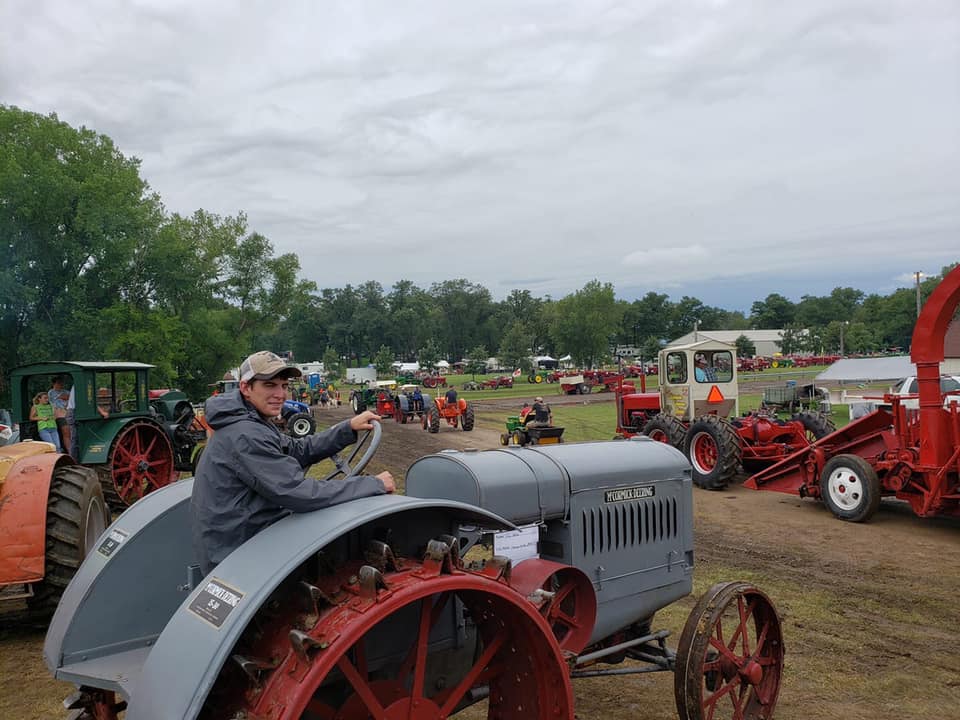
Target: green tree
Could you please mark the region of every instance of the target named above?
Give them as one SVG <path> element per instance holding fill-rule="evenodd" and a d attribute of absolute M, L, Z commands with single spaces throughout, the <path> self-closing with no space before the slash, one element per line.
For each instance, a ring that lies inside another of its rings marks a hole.
<path fill-rule="evenodd" d="M 391 348 L 385 345 L 381 345 L 374 358 L 374 365 L 377 371 L 378 377 L 386 378 L 393 375 L 393 367 L 394 357 Z"/>
<path fill-rule="evenodd" d="M 467 357 L 466 371 L 471 373 L 475 380 L 477 374 L 482 374 L 486 372 L 486 363 L 488 356 L 486 347 L 482 345 L 478 345 L 470 350 Z"/>
<path fill-rule="evenodd" d="M 139 174 L 139 160 L 122 155 L 110 138 L 87 129 L 74 129 L 53 115 L 44 116 L 0 104 L 0 240 L 5 250 L 0 286 L 0 377 L 7 378 L 11 367 L 27 359 L 57 357 L 103 358 L 104 347 L 91 347 L 81 335 L 61 332 L 74 324 L 74 312 L 89 313 L 130 301 L 130 275 L 137 246 L 144 238 L 154 238 L 162 215 L 159 201 Z"/>
<path fill-rule="evenodd" d="M 763 300 L 754 302 L 751 307 L 750 320 L 751 326 L 755 329 L 783 329 L 793 322 L 796 310 L 794 304 L 785 297 L 777 293 L 771 293 Z"/>
<path fill-rule="evenodd" d="M 653 336 L 648 336 L 642 343 L 640 349 L 642 354 L 642 358 L 644 361 L 653 360 L 657 360 L 662 346 L 660 339 Z"/>
<path fill-rule="evenodd" d="M 746 335 L 740 334 L 735 341 L 737 356 L 747 358 L 754 357 L 756 354 L 756 347 L 753 341 L 749 339 Z"/>
<path fill-rule="evenodd" d="M 464 279 L 456 279 L 433 284 L 431 290 L 437 312 L 437 337 L 442 351 L 455 361 L 465 356 L 467 348 L 486 343 L 485 335 L 490 329 L 488 321 L 494 313 L 489 291 L 482 286 L 470 283 Z"/>
<path fill-rule="evenodd" d="M 329 380 L 341 377 L 342 373 L 342 369 L 340 365 L 339 357 L 334 348 L 327 346 L 322 356 L 322 360 L 324 368 L 325 379 Z"/>
<path fill-rule="evenodd" d="M 609 339 L 615 335 L 620 322 L 612 284 L 591 280 L 582 289 L 558 301 L 553 319 L 552 334 L 557 347 L 566 349 L 576 364 L 586 367 L 594 367 L 609 357 Z"/>
<path fill-rule="evenodd" d="M 431 337 L 418 352 L 417 360 L 422 368 L 433 371 L 437 363 L 441 358 L 440 350 L 438 344 Z"/>
<path fill-rule="evenodd" d="M 780 352 L 786 355 L 795 353 L 804 349 L 804 330 L 796 325 L 791 325 L 784 328 L 782 334 L 779 344 Z"/>
<path fill-rule="evenodd" d="M 521 368 L 524 372 L 528 371 L 532 368 L 531 355 L 532 350 L 531 343 L 531 335 L 525 323 L 518 319 L 511 324 L 503 336 L 498 352 L 498 356 L 502 364 L 511 369 Z"/>

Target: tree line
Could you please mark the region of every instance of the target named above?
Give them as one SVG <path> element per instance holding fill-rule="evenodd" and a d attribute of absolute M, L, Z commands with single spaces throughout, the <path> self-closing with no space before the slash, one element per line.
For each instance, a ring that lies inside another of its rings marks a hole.
<path fill-rule="evenodd" d="M 140 174 L 140 160 L 125 156 L 108 136 L 66 124 L 56 117 L 0 105 L 0 240 L 6 259 L 0 266 L 0 404 L 9 401 L 9 369 L 27 362 L 55 359 L 143 361 L 155 365 L 154 386 L 176 386 L 197 397 L 253 349 L 291 350 L 299 361 L 323 360 L 330 368 L 392 359 L 427 362 L 496 356 L 508 367 L 527 367 L 531 353 L 569 354 L 580 367 L 608 362 L 614 345 L 635 345 L 651 358 L 665 341 L 689 332 L 696 322 L 700 329 L 786 328 L 783 351 L 837 351 L 842 325 L 846 351 L 864 352 L 909 344 L 915 318 L 915 291 L 906 288 L 885 296 L 868 295 L 852 288 L 837 288 L 828 296 L 804 296 L 796 303 L 776 293 L 754 303 L 749 314 L 709 306 L 688 295 L 675 302 L 655 291 L 633 301 L 618 299 L 612 284 L 593 280 L 564 298 L 537 297 L 519 288 L 496 301 L 487 288 L 463 278 L 441 280 L 425 288 L 403 279 L 386 289 L 376 280 L 332 289 L 303 278 L 296 254 L 278 254 L 269 239 L 250 227 L 246 215 L 222 216 L 199 209 L 187 216 L 168 211 Z M 940 279 L 925 278 L 921 290 L 926 297 Z"/>

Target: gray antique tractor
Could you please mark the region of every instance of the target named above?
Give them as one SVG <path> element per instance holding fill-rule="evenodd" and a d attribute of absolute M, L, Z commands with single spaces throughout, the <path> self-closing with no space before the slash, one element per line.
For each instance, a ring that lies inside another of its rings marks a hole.
<path fill-rule="evenodd" d="M 652 629 L 655 612 L 692 591 L 693 533 L 690 466 L 676 449 L 643 437 L 634 440 L 469 452 L 446 451 L 416 460 L 406 475 L 407 494 L 365 498 L 311 513 L 289 515 L 246 542 L 203 578 L 191 552 L 188 512 L 192 481 L 187 479 L 149 495 L 128 510 L 107 531 L 67 589 L 45 639 L 44 658 L 54 676 L 79 686 L 65 704 L 79 718 L 142 720 L 168 718 L 243 719 L 441 720 L 479 702 L 491 720 L 574 719 L 573 679 L 672 670 L 681 719 L 771 718 L 781 681 L 785 651 L 777 612 L 765 594 L 749 583 L 723 583 L 710 588 L 690 615 L 675 652 L 665 644 L 669 631 Z M 380 439 L 377 424 L 362 458 L 350 467 L 364 442 L 338 468 L 347 475 L 363 468 Z"/>

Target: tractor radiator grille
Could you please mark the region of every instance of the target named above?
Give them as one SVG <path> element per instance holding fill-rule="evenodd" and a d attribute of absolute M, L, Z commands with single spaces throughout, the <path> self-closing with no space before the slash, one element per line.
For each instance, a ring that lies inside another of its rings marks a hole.
<path fill-rule="evenodd" d="M 651 500 L 584 509 L 581 516 L 583 555 L 590 555 L 665 541 L 678 536 L 678 504 L 676 498 L 659 498 Z"/>

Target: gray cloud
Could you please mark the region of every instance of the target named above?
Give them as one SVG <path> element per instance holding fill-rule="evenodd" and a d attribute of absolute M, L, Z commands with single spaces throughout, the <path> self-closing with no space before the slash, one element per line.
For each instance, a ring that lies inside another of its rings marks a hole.
<path fill-rule="evenodd" d="M 386 286 L 403 277 L 423 285 L 451 277 L 467 277 L 502 297 L 515 286 L 559 298 L 597 277 L 628 297 L 653 291 L 697 296 L 711 304 L 742 308 L 771 292 L 820 293 L 859 280 L 866 291 L 887 292 L 912 271 L 934 272 L 957 258 L 960 210 L 960 10 L 953 0 L 812 0 L 800 4 L 737 0 L 441 3 L 202 3 L 144 0 L 133 3 L 14 0 L 0 6 L 0 100 L 94 128 L 113 137 L 125 153 L 143 158 L 143 173 L 170 210 L 249 214 L 251 226 L 269 237 L 278 252 L 298 252 L 305 276 L 325 286 L 379 279 Z M 328 270 L 330 253 L 364 261 L 343 263 L 333 278 Z"/>

